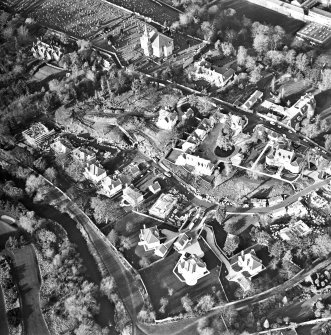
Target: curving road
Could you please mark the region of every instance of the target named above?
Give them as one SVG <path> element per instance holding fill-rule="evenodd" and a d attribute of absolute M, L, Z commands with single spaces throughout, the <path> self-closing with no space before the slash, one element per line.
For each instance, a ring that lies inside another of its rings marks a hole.
<path fill-rule="evenodd" d="M 318 189 L 327 184 L 331 181 L 331 177 L 328 178 L 322 181 L 316 183 L 298 192 L 294 195 L 290 196 L 280 203 L 274 206 L 269 207 L 253 208 L 249 209 L 243 208 L 238 208 L 228 207 L 227 209 L 227 213 L 230 214 L 252 214 L 250 215 L 257 214 L 270 213 L 277 210 L 290 205 L 298 200 L 299 198 L 304 196 L 317 189 Z"/>

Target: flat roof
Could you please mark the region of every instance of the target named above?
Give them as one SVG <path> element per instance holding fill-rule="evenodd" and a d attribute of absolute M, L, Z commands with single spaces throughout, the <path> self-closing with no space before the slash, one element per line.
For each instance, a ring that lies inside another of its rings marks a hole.
<path fill-rule="evenodd" d="M 299 37 L 308 39 L 314 42 L 321 44 L 327 42 L 331 37 L 331 28 L 327 26 L 318 24 L 316 23 L 310 23 L 307 25 L 299 31 L 298 30 L 297 34 Z"/>

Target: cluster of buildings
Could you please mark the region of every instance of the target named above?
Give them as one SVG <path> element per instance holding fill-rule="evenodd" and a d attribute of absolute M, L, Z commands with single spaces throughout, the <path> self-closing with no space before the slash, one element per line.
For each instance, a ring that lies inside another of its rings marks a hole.
<path fill-rule="evenodd" d="M 165 107 L 160 109 L 159 111 L 159 115 L 156 123 L 157 127 L 163 130 L 166 130 L 171 131 L 175 126 L 178 120 L 178 116 L 176 112 L 169 107 L 167 106 Z"/>
<path fill-rule="evenodd" d="M 218 123 L 226 122 L 226 117 L 230 117 L 230 122 L 229 122 L 234 138 L 240 134 L 243 128 L 243 123 L 241 117 L 234 115 L 225 115 L 217 112 L 208 118 L 202 119 L 198 125 L 189 135 L 185 140 L 181 140 L 181 143 L 175 148 L 171 152 L 167 158 L 170 162 L 178 166 L 182 166 L 194 174 L 202 176 L 211 176 L 216 168 L 216 165 L 214 164 L 208 159 L 200 157 L 196 151 L 199 146 L 203 142 Z"/>
<path fill-rule="evenodd" d="M 278 120 L 285 124 L 294 128 L 296 124 L 300 122 L 305 118 L 311 119 L 314 115 L 315 110 L 316 106 L 316 101 L 314 97 L 311 93 L 307 93 L 301 97 L 295 104 L 290 107 L 286 107 L 279 104 L 277 104 L 270 99 L 263 100 L 263 92 L 256 90 L 240 107 L 246 110 L 251 110 L 255 106 L 263 107 L 259 109 L 268 115 L 271 118 Z"/>
<path fill-rule="evenodd" d="M 276 168 L 280 169 L 284 169 L 292 173 L 293 174 L 299 174 L 301 169 L 301 160 L 298 156 L 297 158 L 294 150 L 287 150 L 280 147 L 278 148 L 273 148 L 273 149 L 265 158 L 265 162 L 266 166 L 276 167 Z"/>
<path fill-rule="evenodd" d="M 316 106 L 316 101 L 314 97 L 311 93 L 307 93 L 299 99 L 294 105 L 288 108 L 276 104 L 268 100 L 263 101 L 263 103 L 259 106 L 263 107 L 269 111 L 268 115 L 281 121 L 285 124 L 294 128 L 296 124 L 300 122 L 305 118 L 311 119 L 314 115 L 315 110 Z"/>
<path fill-rule="evenodd" d="M 33 43 L 31 50 L 35 58 L 41 59 L 49 61 L 54 61 L 58 62 L 60 60 L 64 53 L 62 48 L 61 47 L 54 44 L 50 44 L 43 41 L 39 39 L 37 39 L 37 41 Z"/>

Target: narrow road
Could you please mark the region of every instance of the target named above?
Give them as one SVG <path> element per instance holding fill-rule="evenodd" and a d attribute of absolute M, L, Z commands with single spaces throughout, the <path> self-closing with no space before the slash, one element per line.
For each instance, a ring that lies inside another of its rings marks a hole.
<path fill-rule="evenodd" d="M 228 207 L 227 209 L 227 213 L 230 214 L 255 214 L 270 213 L 274 211 L 285 207 L 297 201 L 299 198 L 304 196 L 317 189 L 318 189 L 327 184 L 331 181 L 331 177 L 330 177 L 326 179 L 309 186 L 301 191 L 300 191 L 294 195 L 290 196 L 280 203 L 274 206 L 269 207 L 253 208 L 249 209 Z"/>

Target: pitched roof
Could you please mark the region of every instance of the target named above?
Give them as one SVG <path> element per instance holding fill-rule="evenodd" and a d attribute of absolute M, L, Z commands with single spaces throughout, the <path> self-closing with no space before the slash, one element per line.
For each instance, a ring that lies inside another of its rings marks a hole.
<path fill-rule="evenodd" d="M 153 182 L 153 184 L 149 186 L 149 187 L 152 192 L 156 192 L 161 190 L 161 186 L 158 181 L 154 181 L 156 182 Z"/>
<path fill-rule="evenodd" d="M 155 46 L 158 48 L 161 48 L 170 44 L 173 42 L 173 39 L 159 32 L 155 31 L 154 30 L 154 34 L 150 38 L 150 42 Z"/>
<path fill-rule="evenodd" d="M 115 188 L 120 185 L 122 184 L 120 180 L 115 180 L 111 178 L 108 175 L 103 181 L 103 183 L 102 183 L 104 187 L 107 187 L 111 189 Z"/>
<path fill-rule="evenodd" d="M 95 176 L 99 176 L 105 173 L 106 171 L 100 167 L 94 164 L 90 164 L 88 167 L 88 171 Z"/>
<path fill-rule="evenodd" d="M 188 235 L 184 233 L 185 234 L 181 234 L 178 238 L 176 242 L 176 244 L 180 244 L 179 245 L 182 249 L 191 239 Z"/>
<path fill-rule="evenodd" d="M 127 197 L 129 197 L 135 201 L 137 201 L 142 195 L 136 188 L 129 186 L 123 190 L 123 195 Z"/>
<path fill-rule="evenodd" d="M 159 242 L 159 234 L 158 230 L 156 226 L 153 226 L 155 227 L 141 229 L 141 232 L 142 238 L 146 243 L 150 244 L 154 243 Z"/>

